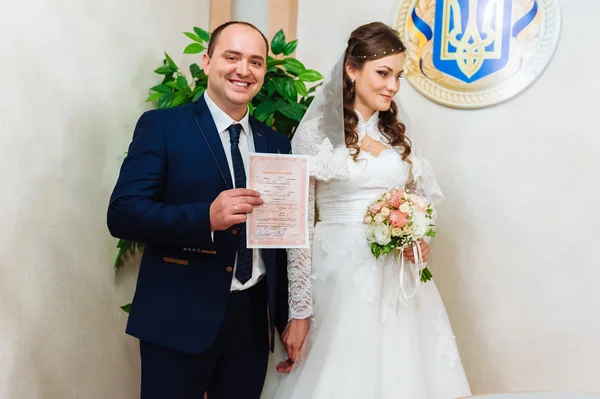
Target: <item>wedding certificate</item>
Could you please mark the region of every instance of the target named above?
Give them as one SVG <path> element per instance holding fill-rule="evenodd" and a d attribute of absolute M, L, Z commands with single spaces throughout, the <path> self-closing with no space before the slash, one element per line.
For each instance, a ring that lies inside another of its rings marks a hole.
<path fill-rule="evenodd" d="M 247 248 L 309 248 L 308 223 L 309 156 L 256 153 L 251 153 L 247 188 L 259 191 L 264 204 L 254 208 L 254 212 L 248 215 L 247 224 Z"/>

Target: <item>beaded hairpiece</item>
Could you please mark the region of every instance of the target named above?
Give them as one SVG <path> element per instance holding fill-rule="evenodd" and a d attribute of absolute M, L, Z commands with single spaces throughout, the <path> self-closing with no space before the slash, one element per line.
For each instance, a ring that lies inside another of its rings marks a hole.
<path fill-rule="evenodd" d="M 391 50 L 385 51 L 381 54 L 384 55 L 389 55 L 397 52 L 401 52 L 405 50 L 405 48 L 404 47 L 401 47 L 397 48 L 392 48 Z M 377 56 L 377 54 L 375 54 L 371 56 L 364 55 L 362 56 L 355 56 L 355 57 L 364 59 L 369 58 L 376 58 Z"/>

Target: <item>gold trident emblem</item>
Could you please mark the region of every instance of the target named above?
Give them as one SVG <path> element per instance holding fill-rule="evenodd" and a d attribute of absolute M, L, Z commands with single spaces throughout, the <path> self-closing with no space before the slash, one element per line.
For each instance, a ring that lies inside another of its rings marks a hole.
<path fill-rule="evenodd" d="M 503 21 L 504 15 L 503 0 L 489 0 L 484 11 L 481 32 L 477 27 L 477 0 L 467 0 L 469 9 L 466 28 L 463 33 L 462 24 L 461 6 L 459 0 L 446 0 L 444 4 L 442 47 L 441 60 L 454 60 L 462 72 L 469 78 L 478 72 L 486 59 L 499 59 L 502 54 Z M 450 17 L 453 13 L 453 29 L 449 30 L 450 22 Z M 448 45 L 455 47 L 455 52 L 448 52 Z M 492 42 L 494 46 L 492 51 L 485 50 Z M 456 38 L 462 34 L 461 39 Z"/>

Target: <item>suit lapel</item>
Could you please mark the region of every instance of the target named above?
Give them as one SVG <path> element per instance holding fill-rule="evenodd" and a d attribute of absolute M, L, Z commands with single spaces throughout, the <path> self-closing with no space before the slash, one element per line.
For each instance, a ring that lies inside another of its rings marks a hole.
<path fill-rule="evenodd" d="M 254 146 L 255 148 L 255 152 L 260 153 L 267 153 L 267 147 L 265 135 L 260 125 L 255 118 L 251 117 L 249 119 L 253 135 Z"/>
<path fill-rule="evenodd" d="M 232 179 L 222 142 L 205 100 L 203 95 L 194 105 L 194 110 L 197 114 L 195 118 L 197 126 L 205 141 L 216 163 L 222 177 L 228 189 L 234 188 L 233 187 Z"/>

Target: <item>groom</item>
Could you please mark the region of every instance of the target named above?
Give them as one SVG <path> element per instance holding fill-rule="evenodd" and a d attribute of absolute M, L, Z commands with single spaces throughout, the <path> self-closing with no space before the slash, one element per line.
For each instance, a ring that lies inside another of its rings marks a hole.
<path fill-rule="evenodd" d="M 245 188 L 250 152 L 290 153 L 289 139 L 249 116 L 247 103 L 261 90 L 267 67 L 268 41 L 255 26 L 241 22 L 229 22 L 214 30 L 202 62 L 209 83 L 206 93 L 195 103 L 175 108 L 145 112 L 138 121 L 127 156 L 123 163 L 108 209 L 108 226 L 113 236 L 146 244 L 126 333 L 139 338 L 142 370 L 141 397 L 145 399 L 167 399 L 200 398 L 206 390 L 210 399 L 259 399 L 267 367 L 269 347 L 273 347 L 274 327 L 282 333 L 287 321 L 287 283 L 285 250 L 253 250 L 246 248 L 245 216 L 263 203 L 258 192 Z"/>

